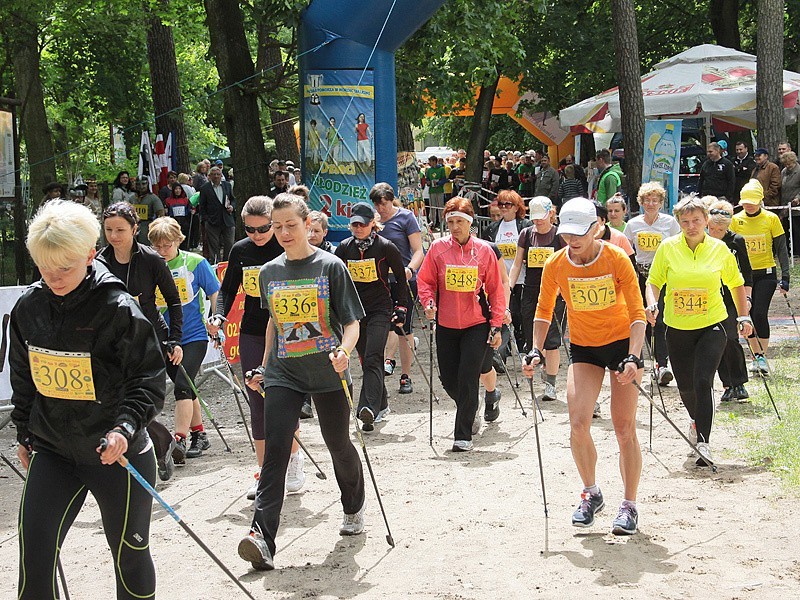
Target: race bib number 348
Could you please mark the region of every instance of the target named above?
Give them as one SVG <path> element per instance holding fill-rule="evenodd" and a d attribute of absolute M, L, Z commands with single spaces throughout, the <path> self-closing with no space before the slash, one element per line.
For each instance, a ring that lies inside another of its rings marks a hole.
<path fill-rule="evenodd" d="M 447 291 L 471 293 L 476 291 L 478 280 L 478 270 L 477 266 L 461 266 L 447 265 L 445 273 L 445 286 Z"/>
<path fill-rule="evenodd" d="M 569 293 L 573 310 L 578 311 L 591 311 L 602 310 L 616 304 L 616 292 L 611 274 L 605 276 L 590 278 L 569 278 Z"/>
<path fill-rule="evenodd" d="M 91 355 L 87 353 L 56 351 L 29 345 L 29 362 L 34 383 L 38 392 L 45 396 L 67 400 L 90 401 L 96 401 L 95 390 L 91 365 Z"/>

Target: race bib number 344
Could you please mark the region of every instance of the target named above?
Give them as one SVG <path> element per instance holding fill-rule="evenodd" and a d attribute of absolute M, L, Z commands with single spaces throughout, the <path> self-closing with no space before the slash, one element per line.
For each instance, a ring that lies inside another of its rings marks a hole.
<path fill-rule="evenodd" d="M 447 265 L 445 273 L 445 286 L 447 291 L 471 293 L 476 291 L 478 280 L 478 270 L 477 266 L 461 266 Z"/>
<path fill-rule="evenodd" d="M 673 291 L 673 310 L 675 315 L 687 316 L 692 315 L 703 315 L 707 314 L 708 306 L 708 289 L 698 289 L 688 288 L 686 289 L 677 289 Z"/>
<path fill-rule="evenodd" d="M 279 323 L 296 323 L 317 322 L 319 318 L 319 310 L 316 284 L 311 286 L 294 286 L 275 290 L 272 297 L 273 309 L 276 318 Z"/>
<path fill-rule="evenodd" d="M 611 275 L 591 278 L 569 278 L 568 283 L 571 302 L 571 308 L 576 311 L 591 311 L 602 310 L 616 304 L 616 291 L 614 286 L 614 282 Z"/>
<path fill-rule="evenodd" d="M 67 400 L 92 401 L 96 400 L 95 390 L 91 365 L 91 354 L 85 353 L 56 351 L 29 345 L 29 361 L 32 377 L 37 391 L 43 395 L 49 397 Z"/>

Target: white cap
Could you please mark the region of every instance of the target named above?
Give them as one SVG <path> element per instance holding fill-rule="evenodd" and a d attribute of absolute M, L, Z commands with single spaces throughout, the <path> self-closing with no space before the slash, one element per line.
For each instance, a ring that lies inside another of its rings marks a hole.
<path fill-rule="evenodd" d="M 559 234 L 569 234 L 581 236 L 586 234 L 592 225 L 597 222 L 596 206 L 592 201 L 585 198 L 578 197 L 568 201 L 563 205 L 559 214 L 559 226 L 557 232 Z"/>
<path fill-rule="evenodd" d="M 542 219 L 548 216 L 553 207 L 551 200 L 545 196 L 537 196 L 532 198 L 529 204 L 530 219 Z"/>

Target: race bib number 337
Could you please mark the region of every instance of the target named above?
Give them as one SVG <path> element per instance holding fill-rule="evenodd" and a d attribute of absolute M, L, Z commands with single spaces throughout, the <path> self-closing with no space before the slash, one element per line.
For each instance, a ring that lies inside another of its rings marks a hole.
<path fill-rule="evenodd" d="M 377 270 L 375 260 L 373 257 L 368 259 L 358 260 L 347 260 L 347 266 L 349 271 L 354 282 L 361 283 L 370 283 L 378 280 Z"/>
<path fill-rule="evenodd" d="M 91 355 L 88 353 L 56 351 L 29 345 L 29 362 L 34 383 L 38 392 L 45 396 L 67 400 L 90 401 L 96 401 L 95 390 L 91 365 Z"/>
<path fill-rule="evenodd" d="M 279 323 L 294 323 L 317 322 L 319 318 L 319 310 L 316 284 L 311 286 L 293 286 L 275 290 L 272 297 L 273 309 L 276 318 Z"/>
<path fill-rule="evenodd" d="M 571 308 L 576 311 L 591 311 L 602 310 L 616 304 L 616 291 L 614 286 L 614 282 L 611 275 L 591 278 L 569 278 L 568 283 L 571 302 Z"/>
<path fill-rule="evenodd" d="M 478 270 L 477 266 L 459 266 L 447 265 L 445 273 L 445 286 L 447 291 L 471 293 L 476 291 L 478 280 Z"/>

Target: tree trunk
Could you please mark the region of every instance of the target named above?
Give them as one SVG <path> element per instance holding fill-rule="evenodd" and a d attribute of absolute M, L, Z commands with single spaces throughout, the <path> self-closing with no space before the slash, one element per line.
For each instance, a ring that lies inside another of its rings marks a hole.
<path fill-rule="evenodd" d="M 757 18 L 757 53 L 758 61 L 757 84 L 757 130 L 758 146 L 767 148 L 772 156 L 776 156 L 777 144 L 784 139 L 786 134 L 784 121 L 783 98 L 783 48 L 784 4 L 783 0 L 759 0 Z"/>
<path fill-rule="evenodd" d="M 710 0 L 709 7 L 709 18 L 713 33 L 717 44 L 721 46 L 732 48 L 737 50 L 741 50 L 741 41 L 738 21 L 740 0 Z"/>
<path fill-rule="evenodd" d="M 612 0 L 611 6 L 612 12 L 615 60 L 622 118 L 621 122 L 624 139 L 626 182 L 628 197 L 634 199 L 641 184 L 644 141 L 644 107 L 642 91 L 636 20 L 633 0 Z"/>
<path fill-rule="evenodd" d="M 489 137 L 489 124 L 492 114 L 492 108 L 496 93 L 499 80 L 499 75 L 491 84 L 482 86 L 480 90 L 474 113 L 467 150 L 467 162 L 465 174 L 466 182 L 480 182 L 482 178 L 483 164 L 483 154 Z"/>
<path fill-rule="evenodd" d="M 162 134 L 166 144 L 169 133 L 174 133 L 173 150 L 176 160 L 176 172 L 191 173 L 188 145 L 185 126 L 178 69 L 172 28 L 163 24 L 160 18 L 155 13 L 149 13 L 147 19 L 148 23 L 147 36 L 147 51 L 154 109 L 156 117 L 156 132 Z M 160 0 L 166 8 L 168 0 Z"/>
<path fill-rule="evenodd" d="M 406 120 L 398 114 L 396 126 L 397 132 L 397 136 L 398 152 L 414 152 L 414 140 L 413 133 L 410 122 Z"/>
<path fill-rule="evenodd" d="M 237 0 L 205 0 L 206 20 L 210 35 L 210 43 L 220 80 L 220 86 L 224 88 L 224 121 L 235 168 L 235 195 L 238 201 L 237 213 L 250 196 L 267 194 L 269 188 L 268 165 L 259 116 L 258 98 L 252 79 L 238 84 L 255 73 L 244 28 L 243 16 Z M 244 236 L 241 221 L 237 218 L 237 237 Z"/>
<path fill-rule="evenodd" d="M 294 129 L 294 121 L 290 113 L 270 108 L 271 132 L 276 145 L 277 158 L 284 160 L 291 160 L 299 169 L 300 161 L 300 156 Z M 266 27 L 259 26 L 259 54 L 257 62 L 258 70 L 262 70 L 273 67 L 272 72 L 276 73 L 275 78 L 284 79 L 284 67 L 281 49 Z M 285 82 L 277 80 L 276 84 L 281 87 Z M 298 114 L 299 109 L 295 108 L 294 114 Z"/>
<path fill-rule="evenodd" d="M 43 188 L 49 183 L 56 180 L 53 139 L 45 111 L 43 91 L 40 73 L 40 55 L 36 25 L 19 19 L 14 28 L 15 32 L 14 49 L 12 55 L 16 92 L 23 105 L 19 108 L 21 135 L 25 140 L 28 162 L 30 166 L 30 201 L 33 211 L 37 209 L 43 197 Z"/>

